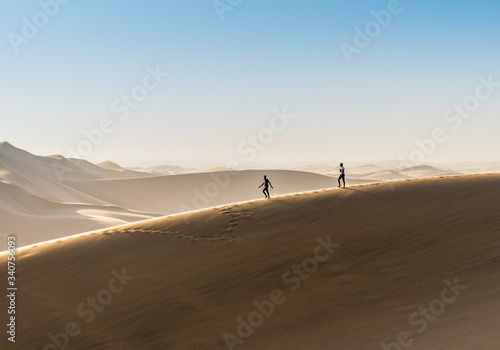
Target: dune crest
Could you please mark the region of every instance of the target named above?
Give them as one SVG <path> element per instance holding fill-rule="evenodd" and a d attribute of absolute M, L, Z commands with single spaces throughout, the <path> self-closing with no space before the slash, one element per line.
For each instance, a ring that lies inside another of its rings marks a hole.
<path fill-rule="evenodd" d="M 165 215 L 210 207 L 240 201 L 259 198 L 262 194 L 257 187 L 265 171 L 211 171 L 196 173 L 184 173 L 189 171 L 177 166 L 159 166 L 150 171 L 126 169 L 110 161 L 96 165 L 86 160 L 67 158 L 58 155 L 46 157 L 34 155 L 5 142 L 0 145 L 0 180 L 4 191 L 0 193 L 0 217 L 4 230 L 19 236 L 19 240 L 23 245 L 27 245 L 64 236 Z M 334 182 L 331 178 L 316 174 L 284 170 L 268 172 L 276 181 L 277 186 L 274 195 L 324 188 L 333 186 Z M 164 174 L 167 170 L 173 173 L 182 173 L 177 175 Z"/>
<path fill-rule="evenodd" d="M 498 279 L 500 248 L 498 218 L 500 194 L 500 174 L 451 176 L 363 185 L 350 188 L 318 191 L 229 205 L 135 223 L 22 249 L 17 253 L 21 262 L 18 272 L 20 286 L 18 317 L 31 321 L 19 325 L 19 347 L 39 349 L 52 341 L 46 334 L 62 332 L 67 322 L 75 322 L 82 333 L 68 337 L 68 347 L 76 349 L 228 349 L 227 339 L 239 338 L 242 342 L 234 345 L 235 349 L 381 349 L 403 338 L 411 343 L 406 349 L 495 349 L 500 340 L 496 325 L 500 283 Z M 269 315 L 252 321 L 250 316 L 265 312 L 258 306 L 266 305 Z M 318 244 L 322 240 L 327 246 L 337 244 L 330 254 Z M 243 323 L 251 325 L 246 338 L 242 336 Z M 109 288 L 119 288 L 120 292 L 109 294 Z M 41 318 L 28 318 L 33 313 L 45 316 Z M 422 313 L 422 306 L 429 314 L 429 320 Z M 0 273 L 0 279 L 6 279 L 4 268 Z M 93 301 L 100 312 L 87 304 Z M 43 283 L 37 283 L 38 276 L 43 276 Z M 117 283 L 117 276 L 122 276 L 122 284 Z"/>

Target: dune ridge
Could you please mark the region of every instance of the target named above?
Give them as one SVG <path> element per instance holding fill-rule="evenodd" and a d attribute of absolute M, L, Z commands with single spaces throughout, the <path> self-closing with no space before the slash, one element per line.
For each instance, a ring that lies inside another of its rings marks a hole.
<path fill-rule="evenodd" d="M 110 161 L 103 162 L 96 165 L 85 160 L 66 158 L 60 155 L 44 157 L 34 155 L 4 142 L 0 144 L 0 218 L 4 230 L 19 237 L 19 242 L 25 245 L 59 238 L 65 235 L 79 233 L 160 216 L 260 197 L 261 193 L 257 188 L 263 175 L 264 171 L 228 172 L 208 172 L 172 175 L 126 169 Z M 283 170 L 270 172 L 278 185 L 274 194 L 294 192 L 329 187 L 333 183 L 332 179 L 322 175 Z M 172 172 L 182 172 L 186 169 L 174 166 L 160 166 L 157 170 L 168 169 Z"/>
<path fill-rule="evenodd" d="M 281 290 L 286 301 L 275 305 L 272 313 L 233 349 L 383 349 L 382 344 L 396 343 L 401 332 L 408 332 L 411 343 L 406 349 L 496 349 L 500 339 L 495 325 L 500 301 L 497 297 L 500 249 L 498 215 L 500 196 L 500 174 L 451 176 L 361 185 L 345 189 L 324 190 L 229 205 L 139 222 L 19 250 L 19 302 L 18 317 L 31 321 L 19 325 L 19 347 L 40 349 L 52 340 L 46 334 L 59 334 L 68 322 L 75 322 L 82 331 L 79 335 L 68 337 L 68 347 L 76 349 L 228 349 L 223 334 L 238 335 L 239 316 L 244 320 L 257 309 L 254 303 L 269 300 L 273 291 Z M 106 289 L 112 277 L 124 272 L 129 279 L 121 292 L 114 294 L 111 302 L 92 314 L 86 301 Z M 300 278 L 293 271 L 316 252 L 319 240 L 340 244 L 325 261 L 317 261 L 317 267 Z M 453 293 L 446 281 L 465 288 L 430 321 L 418 314 L 421 307 L 429 308 L 444 290 L 449 301 Z M 409 323 L 409 316 L 415 313 L 418 327 Z M 43 319 L 28 318 L 33 313 L 44 315 Z M 288 283 L 283 276 L 299 278 Z M 7 279 L 2 268 L 0 279 Z"/>

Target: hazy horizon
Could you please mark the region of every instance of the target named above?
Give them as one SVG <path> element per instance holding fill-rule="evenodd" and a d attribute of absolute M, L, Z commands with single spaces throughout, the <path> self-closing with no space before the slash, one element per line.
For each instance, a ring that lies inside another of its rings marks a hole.
<path fill-rule="evenodd" d="M 461 167 L 468 168 L 476 166 L 480 168 L 487 166 L 491 166 L 498 167 L 500 172 L 500 161 L 482 161 L 430 162 L 408 162 L 402 159 L 381 159 L 379 160 L 356 161 L 344 160 L 334 160 L 316 161 L 298 160 L 291 162 L 276 162 L 272 163 L 260 162 L 247 163 L 243 162 L 235 163 L 233 169 L 238 170 L 263 169 L 293 169 L 301 167 L 313 166 L 329 166 L 333 168 L 337 167 L 340 162 L 343 162 L 347 169 L 371 164 L 388 168 L 393 168 L 410 166 L 427 165 L 439 168 L 454 167 Z M 228 161 L 212 162 L 198 159 L 184 160 L 166 160 L 158 162 L 136 161 L 127 159 L 122 162 L 115 159 L 108 159 L 100 160 L 95 162 L 91 160 L 83 158 L 76 158 L 89 161 L 95 164 L 106 162 L 112 162 L 129 169 L 138 168 L 149 168 L 165 166 L 179 166 L 186 169 L 201 170 L 206 170 L 212 168 L 222 168 L 227 166 Z M 0 144 L 6 142 L 14 147 L 35 155 L 45 157 L 60 155 L 61 154 L 42 154 L 18 147 L 10 141 L 0 141 Z"/>

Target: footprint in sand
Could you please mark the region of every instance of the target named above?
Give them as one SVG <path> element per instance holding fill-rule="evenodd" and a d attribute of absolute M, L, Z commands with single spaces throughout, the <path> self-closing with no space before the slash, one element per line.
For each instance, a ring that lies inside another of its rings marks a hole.
<path fill-rule="evenodd" d="M 140 228 L 134 229 L 133 228 L 120 230 L 118 229 L 105 231 L 100 234 L 109 235 L 115 233 L 119 233 L 123 234 L 130 233 L 134 234 L 138 233 L 149 234 L 155 234 L 167 236 L 173 236 L 176 238 L 189 240 L 193 243 L 200 241 L 209 241 L 213 242 L 219 240 L 223 240 L 227 242 L 232 242 L 237 239 L 231 235 L 243 220 L 246 220 L 252 217 L 253 213 L 249 211 L 238 211 L 238 205 L 233 205 L 213 209 L 229 217 L 229 221 L 219 232 L 209 236 L 197 236 L 190 234 L 184 234 L 175 229 L 163 229 L 165 230 Z M 91 234 L 97 234 L 96 232 Z"/>
<path fill-rule="evenodd" d="M 253 214 L 252 212 L 243 210 L 236 210 L 240 208 L 238 205 L 226 206 L 214 209 L 218 211 L 222 214 L 230 217 L 229 221 L 226 225 L 216 236 L 220 237 L 227 240 L 235 240 L 235 238 L 228 235 L 234 232 L 244 219 L 245 220 L 251 218 Z"/>

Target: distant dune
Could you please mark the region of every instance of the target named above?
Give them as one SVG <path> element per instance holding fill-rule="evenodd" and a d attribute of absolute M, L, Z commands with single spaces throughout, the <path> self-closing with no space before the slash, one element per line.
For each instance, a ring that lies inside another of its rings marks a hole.
<path fill-rule="evenodd" d="M 375 172 L 384 170 L 385 169 L 381 167 L 373 164 L 364 164 L 366 165 L 355 166 L 349 169 L 351 172 L 359 175 L 366 174 L 374 173 Z"/>
<path fill-rule="evenodd" d="M 198 172 L 198 170 L 194 169 L 186 169 L 182 167 L 174 165 L 162 165 L 160 166 L 147 167 L 143 168 L 139 167 L 131 168 L 133 170 L 143 171 L 155 173 L 160 174 L 180 174 L 185 173 Z"/>
<path fill-rule="evenodd" d="M 402 173 L 392 170 L 380 170 L 364 174 L 358 176 L 365 180 L 372 180 L 380 182 L 382 181 L 386 181 L 399 180 L 412 178 L 410 176 L 402 174 Z M 356 176 L 356 174 L 352 174 L 352 176 Z"/>
<path fill-rule="evenodd" d="M 125 172 L 101 168 L 85 160 L 69 159 L 59 156 L 55 156 L 47 157 L 37 156 L 15 147 L 3 141 L 0 145 L 0 178 L 3 178 L 14 184 L 18 185 L 30 193 L 51 200 L 66 202 L 76 202 L 102 204 L 97 202 L 89 196 L 63 184 L 62 181 L 67 180 L 93 180 L 109 178 L 121 178 L 136 177 L 139 173 L 144 177 L 152 176 L 150 174 L 135 172 Z"/>
<path fill-rule="evenodd" d="M 277 195 L 318 189 L 329 188 L 336 186 L 336 180 L 326 176 L 305 172 L 282 170 L 245 170 L 247 171 L 217 172 L 190 174 L 186 174 L 137 179 L 121 179 L 90 181 L 77 181 L 65 182 L 70 186 L 93 197 L 105 202 L 136 210 L 169 214 L 198 209 L 246 200 L 263 198 L 262 189 L 257 188 L 263 181 L 263 175 L 267 174 L 275 189 L 270 189 L 272 195 Z"/>
<path fill-rule="evenodd" d="M 332 187 L 336 184 L 331 178 L 316 174 L 284 170 L 280 171 L 204 172 L 197 174 L 165 175 L 156 175 L 148 172 L 125 169 L 115 163 L 108 161 L 96 165 L 84 160 L 68 159 L 58 155 L 48 157 L 36 156 L 4 142 L 0 144 L 0 217 L 3 230 L 12 234 L 17 234 L 20 242 L 24 245 L 97 229 L 113 226 L 168 214 L 182 212 L 262 197 L 261 189 L 256 188 L 261 184 L 263 175 L 267 172 L 276 188 L 270 192 L 274 195 Z M 186 170 L 179 167 L 162 166 L 157 169 L 168 169 L 175 171 Z"/>
<path fill-rule="evenodd" d="M 425 177 L 456 174 L 456 172 L 451 171 L 447 170 L 443 170 L 429 165 L 415 165 L 417 166 L 406 167 L 394 169 L 404 175 L 409 176 L 414 178 Z"/>
<path fill-rule="evenodd" d="M 368 183 L 399 180 L 414 178 L 419 178 L 458 174 L 461 173 L 450 168 L 443 169 L 439 167 L 425 164 L 418 164 L 406 166 L 402 166 L 401 161 L 393 161 L 384 161 L 371 164 L 364 164 L 360 165 L 355 163 L 351 166 L 346 163 L 346 176 L 347 182 L 351 185 L 363 184 Z M 325 175 L 334 177 L 338 177 L 338 167 L 322 166 L 307 166 L 299 167 Z"/>
<path fill-rule="evenodd" d="M 136 223 L 18 250 L 18 331 L 17 346 L 21 349 L 56 349 L 54 342 L 58 341 L 69 349 L 230 349 L 288 350 L 303 349 L 382 349 L 399 341 L 409 349 L 496 350 L 500 341 L 498 329 L 500 250 L 498 211 L 500 203 L 500 174 L 489 174 L 396 181 L 300 194 L 230 205 Z M 0 269 L 0 280 L 7 281 L 5 266 Z M 0 309 L 7 310 L 7 298 L 1 298 Z M 0 261 L 7 261 L 3 252 Z"/>
<path fill-rule="evenodd" d="M 96 165 L 104 169 L 113 170 L 122 172 L 126 170 L 117 164 L 111 161 L 106 161 L 96 164 Z"/>
<path fill-rule="evenodd" d="M 1 233 L 17 234 L 18 244 L 22 246 L 53 239 L 73 234 L 114 226 L 160 216 L 156 214 L 134 211 L 110 205 L 101 205 L 78 203 L 60 203 L 32 195 L 16 185 L 0 181 L 0 203 Z M 5 251 L 5 246 L 0 249 Z"/>

